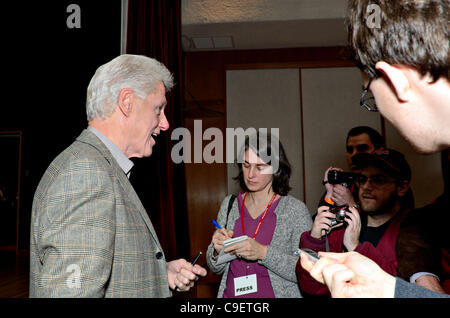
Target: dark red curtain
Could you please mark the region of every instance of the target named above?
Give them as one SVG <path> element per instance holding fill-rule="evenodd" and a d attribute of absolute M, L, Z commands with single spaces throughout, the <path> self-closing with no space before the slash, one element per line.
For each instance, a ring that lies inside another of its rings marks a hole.
<path fill-rule="evenodd" d="M 182 126 L 182 84 L 182 64 L 181 23 L 181 0 L 129 0 L 128 9 L 127 44 L 126 53 L 144 55 L 154 58 L 163 63 L 174 74 L 175 86 L 166 96 L 168 103 L 166 110 L 166 115 L 170 125 L 170 129 L 159 136 L 153 149 L 152 157 L 136 160 L 130 179 L 148 212 L 159 238 L 168 260 L 172 260 L 180 257 L 189 258 L 190 250 L 189 241 L 184 168 L 183 164 L 174 164 L 171 158 L 172 141 L 170 137 L 173 129 Z"/>

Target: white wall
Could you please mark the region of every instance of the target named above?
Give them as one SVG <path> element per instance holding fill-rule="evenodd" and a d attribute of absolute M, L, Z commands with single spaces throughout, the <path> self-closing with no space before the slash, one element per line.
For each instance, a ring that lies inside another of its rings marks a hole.
<path fill-rule="evenodd" d="M 416 207 L 421 207 L 428 204 L 442 194 L 444 186 L 443 182 L 441 164 L 441 157 L 440 153 L 429 155 L 423 155 L 417 154 L 406 140 L 400 136 L 393 126 L 386 122 L 386 142 L 388 146 L 401 152 L 404 154 L 411 167 L 412 171 L 411 188 L 412 188 Z"/>
<path fill-rule="evenodd" d="M 299 79 L 299 69 L 264 69 L 262 70 L 229 70 L 226 74 L 227 96 L 227 127 L 232 128 L 241 127 L 245 129 L 249 127 L 260 128 L 267 128 L 269 132 L 271 128 L 279 128 L 279 136 L 293 169 L 292 173 L 291 184 L 292 189 L 291 194 L 299 199 L 303 199 L 301 143 L 301 121 L 299 107 L 300 100 Z M 238 185 L 232 178 L 236 176 L 238 171 L 234 165 L 228 163 L 228 193 L 237 193 L 239 189 Z"/>
<path fill-rule="evenodd" d="M 330 165 L 348 170 L 345 155 L 345 141 L 347 133 L 352 127 L 363 125 L 372 127 L 381 133 L 381 118 L 379 114 L 360 109 L 359 102 L 362 90 L 361 72 L 355 67 L 346 67 L 342 68 L 321 68 L 299 69 L 228 70 L 226 75 L 227 95 L 227 127 L 253 127 L 280 128 L 280 139 L 285 147 L 289 159 L 293 167 L 291 182 L 293 189 L 290 194 L 305 202 L 312 214 L 316 212 L 318 202 L 324 191 L 322 181 L 324 172 Z M 425 205 L 442 193 L 443 187 L 439 154 L 426 156 L 417 154 L 411 148 L 387 122 L 386 125 L 386 136 L 387 146 L 403 152 L 412 168 L 412 187 L 417 207 Z M 237 173 L 237 169 L 232 165 L 228 165 L 228 193 L 236 193 L 239 188 L 232 179 Z"/>
<path fill-rule="evenodd" d="M 311 212 L 316 210 L 319 201 L 324 192 L 324 187 L 321 183 L 325 171 L 329 166 L 339 167 L 349 172 L 346 160 L 345 145 L 347 133 L 351 128 L 362 125 L 369 126 L 380 132 L 381 121 L 379 115 L 364 110 L 358 105 L 362 90 L 361 73 L 357 68 L 345 68 L 330 68 L 302 69 L 302 97 L 303 101 L 305 158 L 306 192 L 306 203 Z"/>

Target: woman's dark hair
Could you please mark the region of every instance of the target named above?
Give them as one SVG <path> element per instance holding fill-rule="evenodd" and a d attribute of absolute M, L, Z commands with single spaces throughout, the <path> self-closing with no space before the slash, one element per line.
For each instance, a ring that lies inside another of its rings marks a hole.
<path fill-rule="evenodd" d="M 289 181 L 291 174 L 291 166 L 288 160 L 283 147 L 277 136 L 270 133 L 262 133 L 258 130 L 256 134 L 250 136 L 246 136 L 244 145 L 242 147 L 238 155 L 237 163 L 239 170 L 239 174 L 235 177 L 233 179 L 238 181 L 242 190 L 248 192 L 249 190 L 246 185 L 243 174 L 242 165 L 245 152 L 249 149 L 253 150 L 258 157 L 262 159 L 265 163 L 270 164 L 274 169 L 277 168 L 273 173 L 272 188 L 275 193 L 282 196 L 286 196 L 292 188 L 289 185 Z"/>
<path fill-rule="evenodd" d="M 450 29 L 448 24 L 450 19 L 450 2 L 446 0 L 348 0 L 347 20 L 348 42 L 357 66 L 371 78 L 379 77 L 381 73 L 374 68 L 377 62 L 384 61 L 390 64 L 401 65 L 407 65 L 415 68 L 423 75 L 430 74 L 436 82 L 440 77 L 449 79 L 450 43 L 449 45 Z"/>

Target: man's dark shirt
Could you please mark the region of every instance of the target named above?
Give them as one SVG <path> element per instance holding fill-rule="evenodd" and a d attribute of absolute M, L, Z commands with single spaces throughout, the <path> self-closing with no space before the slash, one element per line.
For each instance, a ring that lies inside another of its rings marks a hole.
<path fill-rule="evenodd" d="M 377 246 L 380 240 L 384 234 L 386 230 L 390 224 L 392 220 L 392 219 L 389 220 L 383 224 L 377 227 L 370 227 L 367 225 L 368 219 L 367 221 L 367 216 L 364 212 L 361 215 L 361 229 L 359 241 L 362 242 L 369 242 L 375 247 Z"/>

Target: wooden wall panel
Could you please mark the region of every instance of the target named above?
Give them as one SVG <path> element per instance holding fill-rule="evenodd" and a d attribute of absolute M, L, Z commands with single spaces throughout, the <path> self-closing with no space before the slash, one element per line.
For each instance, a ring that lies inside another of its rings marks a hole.
<path fill-rule="evenodd" d="M 226 182 L 226 165 L 222 164 L 190 163 L 185 164 L 187 196 L 187 200 L 191 253 L 191 260 L 202 250 L 203 255 L 198 262 L 201 266 L 206 266 L 205 256 L 208 245 L 211 241 L 212 235 L 215 229 L 211 221 L 216 218 L 221 203 L 223 199 L 227 194 Z M 203 130 L 212 127 L 223 128 L 223 118 L 207 118 L 202 119 Z M 199 285 L 201 290 L 203 285 L 216 284 L 220 277 L 211 273 L 204 279 L 202 279 Z M 191 132 L 192 138 L 194 135 L 194 119 L 186 119 L 186 126 Z M 193 138 L 192 139 L 192 149 L 194 149 Z M 206 289 L 209 290 L 212 288 L 207 286 Z M 205 141 L 203 146 L 209 142 Z"/>

